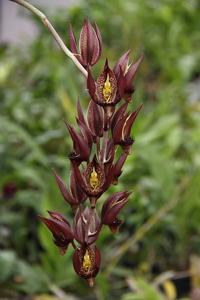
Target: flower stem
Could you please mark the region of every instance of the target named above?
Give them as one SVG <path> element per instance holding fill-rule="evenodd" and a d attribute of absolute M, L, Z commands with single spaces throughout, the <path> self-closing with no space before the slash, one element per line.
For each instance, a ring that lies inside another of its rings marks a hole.
<path fill-rule="evenodd" d="M 76 250 L 77 247 L 76 246 L 73 240 L 72 239 L 71 245 L 72 243 L 73 248 Z"/>
<path fill-rule="evenodd" d="M 87 72 L 79 62 L 72 52 L 68 49 L 59 35 L 53 26 L 48 19 L 45 14 L 44 14 L 37 8 L 28 2 L 24 0 L 9 0 L 16 3 L 24 7 L 40 18 L 40 19 L 43 23 L 48 29 L 57 43 L 63 51 L 74 63 L 84 76 L 87 77 L 88 73 Z"/>

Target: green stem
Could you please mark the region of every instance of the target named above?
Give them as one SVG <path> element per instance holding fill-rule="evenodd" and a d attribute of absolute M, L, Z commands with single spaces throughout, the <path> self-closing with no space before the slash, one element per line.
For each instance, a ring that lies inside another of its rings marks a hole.
<path fill-rule="evenodd" d="M 72 239 L 71 245 L 72 244 L 73 247 L 76 251 L 77 248 L 75 243 Z"/>
<path fill-rule="evenodd" d="M 72 52 L 68 49 L 59 35 L 56 31 L 55 29 L 46 16 L 37 8 L 28 2 L 24 0 L 9 0 L 16 3 L 24 7 L 40 18 L 40 19 L 43 23 L 48 29 L 57 43 L 63 51 L 74 63 L 84 76 L 87 77 L 88 73 L 87 72 L 79 62 Z"/>

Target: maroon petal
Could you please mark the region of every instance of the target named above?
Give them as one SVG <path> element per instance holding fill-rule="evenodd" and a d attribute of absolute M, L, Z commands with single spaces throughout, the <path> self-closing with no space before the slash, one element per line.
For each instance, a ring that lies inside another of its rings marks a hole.
<path fill-rule="evenodd" d="M 77 105 L 77 110 L 78 120 L 86 125 L 87 125 L 85 120 L 83 111 L 81 105 L 80 101 L 78 98 Z"/>
<path fill-rule="evenodd" d="M 127 117 L 125 123 L 123 127 L 122 134 L 122 140 L 124 140 L 128 137 L 130 136 L 132 126 L 137 116 L 143 105 L 140 105 L 138 108 Z"/>
<path fill-rule="evenodd" d="M 93 143 L 94 138 L 92 132 L 86 123 L 84 123 L 78 119 L 76 119 L 77 121 L 77 123 L 84 138 L 85 142 L 89 147 L 89 148 L 91 152 L 91 148 Z"/>
<path fill-rule="evenodd" d="M 72 163 L 72 169 L 74 173 L 75 181 L 76 179 L 77 185 L 78 183 L 85 192 L 87 190 L 87 186 L 85 182 L 85 180 L 84 180 L 79 168 L 76 163 Z"/>
<path fill-rule="evenodd" d="M 80 51 L 83 63 L 85 66 L 89 65 L 93 65 L 96 63 L 100 56 L 100 50 L 99 39 L 94 28 L 92 26 L 88 19 L 87 18 L 84 22 L 80 35 L 79 45 L 80 49 Z"/>
<path fill-rule="evenodd" d="M 91 150 L 84 140 L 82 136 L 79 134 L 77 132 L 72 126 L 66 123 L 66 125 L 73 141 L 73 146 L 76 153 L 80 155 L 80 159 L 83 161 L 87 161 L 90 155 L 90 150 Z"/>
<path fill-rule="evenodd" d="M 92 244 L 97 240 L 99 232 L 101 228 L 100 224 L 100 220 L 96 210 L 87 207 L 83 210 L 85 211 L 78 210 L 75 216 L 74 223 L 74 236 L 77 241 L 82 245 L 88 246 Z"/>
<path fill-rule="evenodd" d="M 74 34 L 73 29 L 71 24 L 69 24 L 69 37 L 70 45 L 70 49 L 73 54 L 77 56 L 78 60 L 79 59 L 78 57 L 78 53 L 76 43 L 76 39 Z"/>
<path fill-rule="evenodd" d="M 122 69 L 121 68 L 120 66 L 119 76 L 118 77 L 117 84 L 118 86 L 117 97 L 121 98 L 119 99 L 123 98 L 126 91 L 126 81 L 124 73 Z"/>
<path fill-rule="evenodd" d="M 81 105 L 79 100 L 78 99 L 77 106 L 77 112 L 78 116 L 77 119 L 77 123 L 80 129 L 82 134 L 87 142 L 90 148 L 92 146 L 93 138 L 91 130 L 88 127 L 88 125 L 85 119 Z"/>
<path fill-rule="evenodd" d="M 124 198 L 122 197 L 126 194 L 124 193 L 128 193 L 126 191 L 122 191 L 120 192 L 114 193 L 113 195 L 109 196 L 107 200 L 104 203 L 102 207 L 101 214 L 101 219 L 104 220 L 105 215 L 108 210 L 109 210 L 112 205 L 113 201 L 115 201 L 115 199 L 117 200 L 121 198 Z"/>
<path fill-rule="evenodd" d="M 72 170 L 70 178 L 70 186 L 71 192 L 73 196 L 74 199 L 77 199 L 78 203 L 80 203 L 86 200 L 87 197 L 80 185 L 80 183 L 79 185 L 75 179 L 75 177 L 74 170 Z"/>
<path fill-rule="evenodd" d="M 144 56 L 143 52 L 135 63 L 131 65 L 125 77 L 127 86 L 130 87 L 132 84 L 132 82 L 139 67 L 144 57 Z"/>
<path fill-rule="evenodd" d="M 90 245 L 94 243 L 97 239 L 101 228 L 101 224 L 100 219 L 96 210 L 97 209 L 91 209 L 90 207 L 89 212 L 89 221 L 87 230 L 86 235 L 87 235 L 87 239 L 86 241 L 87 245 Z"/>
<path fill-rule="evenodd" d="M 126 193 L 128 194 L 123 197 L 125 198 L 121 198 L 114 202 L 114 200 L 112 204 L 112 205 L 106 213 L 104 217 L 104 224 L 106 224 L 107 223 L 108 225 L 113 223 L 116 219 L 117 216 L 121 210 L 125 205 L 128 201 L 128 199 L 127 199 L 129 195 L 129 193 Z"/>
<path fill-rule="evenodd" d="M 110 163 L 112 163 L 114 158 L 115 152 L 115 146 L 112 140 L 112 139 L 107 142 L 106 152 L 106 156 L 104 158 L 104 165 Z"/>
<path fill-rule="evenodd" d="M 85 229 L 83 221 L 82 212 L 78 209 L 75 216 L 74 221 L 74 237 L 79 243 L 83 245 L 84 243 L 85 245 L 85 232 L 84 228 Z"/>
<path fill-rule="evenodd" d="M 107 169 L 106 178 L 106 188 L 108 188 L 110 184 L 117 184 L 118 182 L 118 178 L 122 173 L 122 168 L 125 162 L 128 155 L 128 151 L 123 151 L 122 153 L 115 164 L 110 166 L 108 170 Z"/>
<path fill-rule="evenodd" d="M 75 199 L 71 196 L 70 192 L 69 192 L 60 176 L 53 170 L 54 175 L 59 188 L 62 195 L 65 201 L 69 203 L 71 205 L 77 204 L 75 202 Z"/>
<path fill-rule="evenodd" d="M 52 219 L 47 218 L 40 216 L 39 215 L 40 220 L 45 224 L 52 233 L 54 237 L 54 241 L 56 245 L 60 248 L 60 251 L 62 255 L 64 254 L 69 244 L 74 238 L 74 236 L 72 232 L 68 222 L 59 220 L 57 219 L 58 215 L 58 213 L 51 212 L 51 214 L 55 217 Z"/>
<path fill-rule="evenodd" d="M 98 37 L 99 45 L 99 58 L 101 56 L 102 50 L 102 39 L 100 31 L 96 23 L 94 23 L 94 29 L 96 33 L 97 39 Z"/>
<path fill-rule="evenodd" d="M 91 50 L 93 53 L 93 49 L 91 49 L 92 41 L 91 41 L 93 36 L 92 31 L 91 25 L 89 21 L 87 20 L 85 20 L 80 34 L 79 43 L 79 48 L 81 55 L 84 66 L 85 65 L 86 67 L 88 63 L 89 65 L 89 60 L 91 60 Z M 89 56 L 90 54 L 90 58 Z"/>
<path fill-rule="evenodd" d="M 89 104 L 88 109 L 87 115 L 88 123 L 89 126 L 91 131 L 92 131 L 93 135 L 101 137 L 103 136 L 104 126 L 103 114 L 103 110 L 102 107 L 101 107 L 93 101 L 91 100 Z"/>
<path fill-rule="evenodd" d="M 102 43 L 101 34 L 95 22 L 94 27 L 94 34 L 95 32 L 93 40 L 94 45 L 92 58 L 91 60 L 91 64 L 92 66 L 97 63 L 97 62 L 99 59 L 101 55 L 102 49 Z"/>
<path fill-rule="evenodd" d="M 114 67 L 114 69 L 113 70 L 117 78 L 118 78 L 118 77 L 120 73 L 120 68 L 123 72 L 124 75 L 128 66 L 129 59 L 129 55 L 131 51 L 130 49 L 122 55 Z"/>
<path fill-rule="evenodd" d="M 127 158 L 128 154 L 129 153 L 123 152 L 122 153 L 119 158 L 115 164 L 113 168 L 113 178 L 115 182 L 116 180 L 115 184 L 117 182 L 117 178 L 122 174 L 122 168 Z"/>
<path fill-rule="evenodd" d="M 118 122 L 123 117 L 128 105 L 127 101 L 126 103 L 122 104 L 116 111 L 113 116 L 111 122 L 111 129 L 113 130 L 115 126 Z"/>
<path fill-rule="evenodd" d="M 73 240 L 74 237 L 70 227 L 66 222 L 61 221 L 54 219 L 50 219 L 40 216 L 39 217 L 42 221 L 50 230 L 54 235 L 59 237 L 63 234 L 67 241 Z"/>
<path fill-rule="evenodd" d="M 121 143 L 122 137 L 123 128 L 126 120 L 128 117 L 128 113 L 125 114 L 125 115 L 121 117 L 115 125 L 112 131 L 112 135 L 114 144 L 116 144 L 116 145 Z"/>
<path fill-rule="evenodd" d="M 51 218 L 57 220 L 61 222 L 65 222 L 69 227 L 70 225 L 70 224 L 65 217 L 61 214 L 57 212 L 53 211 L 48 211 L 49 214 Z"/>

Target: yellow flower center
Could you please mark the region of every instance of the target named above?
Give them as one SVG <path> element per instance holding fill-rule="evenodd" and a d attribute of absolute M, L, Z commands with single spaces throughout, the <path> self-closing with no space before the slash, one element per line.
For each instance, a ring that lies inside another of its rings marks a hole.
<path fill-rule="evenodd" d="M 97 188 L 99 184 L 98 175 L 94 167 L 93 168 L 93 169 L 90 176 L 90 185 L 94 191 L 95 189 L 96 191 L 96 187 Z"/>
<path fill-rule="evenodd" d="M 83 265 L 82 265 L 85 272 L 89 272 L 92 266 L 92 262 L 90 258 L 90 256 L 88 251 L 87 249 L 83 258 Z"/>
<path fill-rule="evenodd" d="M 105 100 L 105 102 L 106 102 L 108 103 L 111 97 L 112 93 L 112 87 L 109 79 L 109 75 L 107 75 L 107 77 L 103 87 L 103 96 Z"/>

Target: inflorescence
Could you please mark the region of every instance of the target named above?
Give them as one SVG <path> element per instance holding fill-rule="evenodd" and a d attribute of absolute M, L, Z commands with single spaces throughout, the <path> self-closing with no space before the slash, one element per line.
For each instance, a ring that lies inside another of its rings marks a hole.
<path fill-rule="evenodd" d="M 97 200 L 105 193 L 112 184 L 117 184 L 127 157 L 130 154 L 132 145 L 134 141 L 131 135 L 132 126 L 142 106 L 142 105 L 132 112 L 127 111 L 128 105 L 131 101 L 132 95 L 134 91 L 133 80 L 140 64 L 143 58 L 143 53 L 135 63 L 129 64 L 129 58 L 130 50 L 123 54 L 115 65 L 113 69 L 110 69 L 108 60 L 105 61 L 104 69 L 96 79 L 92 76 L 92 66 L 96 64 L 101 56 L 102 48 L 102 41 L 100 32 L 96 24 L 92 25 L 88 20 L 85 20 L 80 34 L 79 45 L 79 49 L 77 49 L 76 39 L 70 24 L 69 32 L 70 46 L 72 52 L 81 64 L 88 71 L 87 82 L 87 88 L 90 98 L 86 117 L 84 114 L 80 102 L 77 103 L 77 115 L 76 120 L 79 130 L 75 129 L 72 125 L 66 123 L 67 128 L 73 143 L 73 151 L 68 155 L 71 163 L 70 186 L 68 189 L 58 173 L 54 172 L 57 183 L 64 200 L 70 205 L 74 213 L 74 220 L 72 226 L 63 215 L 57 212 L 48 211 L 49 217 L 39 217 L 52 233 L 54 238 L 54 242 L 60 250 L 61 255 L 64 255 L 70 243 L 74 247 L 73 261 L 73 265 L 77 274 L 87 280 L 90 286 L 93 286 L 95 278 L 100 268 L 101 258 L 100 252 L 95 243 L 102 229 L 103 225 L 107 225 L 113 233 L 117 232 L 122 221 L 118 219 L 118 214 L 128 201 L 130 192 L 126 191 L 117 192 L 110 196 L 104 203 L 102 208 L 100 216 L 96 208 Z M 121 151 L 119 157 L 115 158 L 116 151 L 120 145 Z M 123 98 L 124 102 L 118 105 Z"/>

